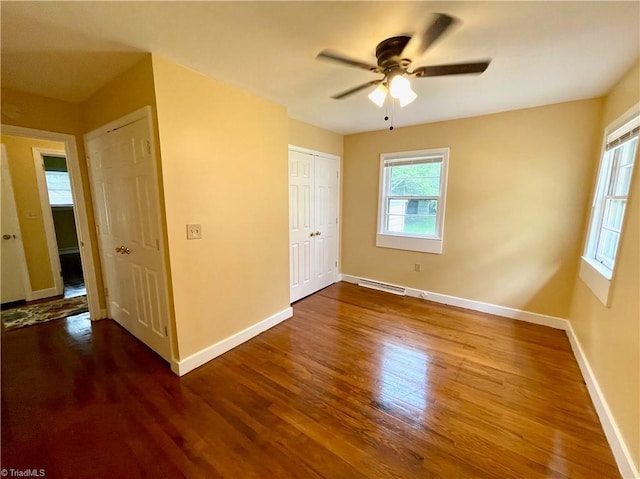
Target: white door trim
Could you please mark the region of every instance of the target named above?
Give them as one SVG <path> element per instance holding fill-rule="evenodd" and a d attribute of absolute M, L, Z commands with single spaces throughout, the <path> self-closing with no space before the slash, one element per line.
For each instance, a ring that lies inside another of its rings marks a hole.
<path fill-rule="evenodd" d="M 25 295 L 25 299 L 29 299 L 33 293 L 30 282 L 30 278 L 26 261 L 26 256 L 24 250 L 23 238 L 20 227 L 19 219 L 17 216 L 17 208 L 15 204 L 15 197 L 13 189 L 13 183 L 8 163 L 5 145 L 1 143 L 2 169 L 6 169 L 5 173 L 7 181 L 5 185 L 9 189 L 8 193 L 14 201 L 14 208 L 16 215 L 15 221 L 18 232 L 18 257 L 19 269 L 18 273 L 23 285 Z"/>
<path fill-rule="evenodd" d="M 7 135 L 57 141 L 64 143 L 73 196 L 75 202 L 73 211 L 77 227 L 78 244 L 80 245 L 80 255 L 84 274 L 88 305 L 91 319 L 96 320 L 105 317 L 105 312 L 100 309 L 96 272 L 93 257 L 93 251 L 95 247 L 91 241 L 90 232 L 84 193 L 84 188 L 80 171 L 80 166 L 76 141 L 76 137 L 73 135 L 2 124 L 2 133 Z"/>
<path fill-rule="evenodd" d="M 289 144 L 287 149 L 290 151 L 297 151 L 303 153 L 309 154 L 339 161 L 341 157 L 336 155 L 319 151 L 293 145 Z"/>
<path fill-rule="evenodd" d="M 50 296 L 62 295 L 64 291 L 64 285 L 61 272 L 61 267 L 52 210 L 51 209 L 46 180 L 43 159 L 43 155 L 62 156 L 66 158 L 66 151 L 48 148 L 32 147 L 32 151 L 36 178 L 37 183 L 45 233 L 50 261 L 51 272 L 54 283 Z"/>

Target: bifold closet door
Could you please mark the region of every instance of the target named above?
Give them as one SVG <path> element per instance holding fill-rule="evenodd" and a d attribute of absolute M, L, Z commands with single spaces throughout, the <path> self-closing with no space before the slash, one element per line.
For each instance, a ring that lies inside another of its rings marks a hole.
<path fill-rule="evenodd" d="M 338 160 L 293 150 L 289 150 L 289 207 L 290 229 L 290 281 L 291 303 L 335 282 L 337 277 L 337 240 Z"/>

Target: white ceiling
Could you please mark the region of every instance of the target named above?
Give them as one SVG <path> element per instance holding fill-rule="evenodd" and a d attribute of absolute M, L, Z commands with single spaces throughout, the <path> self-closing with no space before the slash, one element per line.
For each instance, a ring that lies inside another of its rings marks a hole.
<path fill-rule="evenodd" d="M 640 2 L 585 1 L 557 2 L 224 2 L 130 2 L 1 2 L 1 48 L 2 86 L 74 102 L 84 100 L 112 78 L 136 63 L 148 51 L 288 107 L 289 116 L 344 134 L 385 128 L 384 112 L 368 101 L 365 91 L 343 100 L 331 100 L 329 96 L 378 77 L 374 73 L 314 59 L 320 50 L 330 48 L 375 64 L 374 50 L 378 42 L 393 35 L 418 31 L 433 12 L 449 13 L 462 21 L 421 57 L 414 59 L 413 66 L 465 62 L 492 57 L 492 63 L 483 75 L 410 79 L 419 99 L 393 114 L 396 127 L 599 96 L 605 94 L 638 58 L 640 51 Z"/>

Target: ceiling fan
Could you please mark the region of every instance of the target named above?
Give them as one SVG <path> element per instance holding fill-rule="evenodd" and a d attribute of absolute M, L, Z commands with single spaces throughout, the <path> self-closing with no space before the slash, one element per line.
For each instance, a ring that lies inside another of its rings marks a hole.
<path fill-rule="evenodd" d="M 354 94 L 371 86 L 377 85 L 376 89 L 369 94 L 369 98 L 379 107 L 383 106 L 388 93 L 394 98 L 398 100 L 401 107 L 410 103 L 418 96 L 412 89 L 406 76 L 414 76 L 419 78 L 439 76 L 467 74 L 479 74 L 484 72 L 490 64 L 490 60 L 467 63 L 449 64 L 430 66 L 423 66 L 410 70 L 412 60 L 404 56 L 409 54 L 420 56 L 444 34 L 458 20 L 446 14 L 436 14 L 435 19 L 423 31 L 411 36 L 397 36 L 386 39 L 379 43 L 376 48 L 377 65 L 372 64 L 353 59 L 331 50 L 323 50 L 315 58 L 339 62 L 346 65 L 368 70 L 374 73 L 383 74 L 383 78 L 371 81 L 332 96 L 333 99 L 342 99 Z"/>

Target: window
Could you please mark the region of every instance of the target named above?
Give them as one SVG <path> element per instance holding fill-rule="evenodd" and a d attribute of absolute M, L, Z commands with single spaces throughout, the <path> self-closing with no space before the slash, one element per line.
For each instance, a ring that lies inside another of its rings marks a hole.
<path fill-rule="evenodd" d="M 449 148 L 440 149 L 381 154 L 379 221 L 376 246 L 441 254 L 442 248 Z"/>
<path fill-rule="evenodd" d="M 73 203 L 69 173 L 65 171 L 45 171 L 46 182 L 49 195 L 50 206 L 68 206 L 73 205 Z"/>
<path fill-rule="evenodd" d="M 601 300 L 606 304 L 608 295 L 609 282 L 613 274 L 625 215 L 625 211 L 638 144 L 638 139 L 640 128 L 640 117 L 636 111 L 633 117 L 606 135 L 592 208 L 589 231 L 583 258 L 583 265 L 581 269 L 581 276 Z"/>

